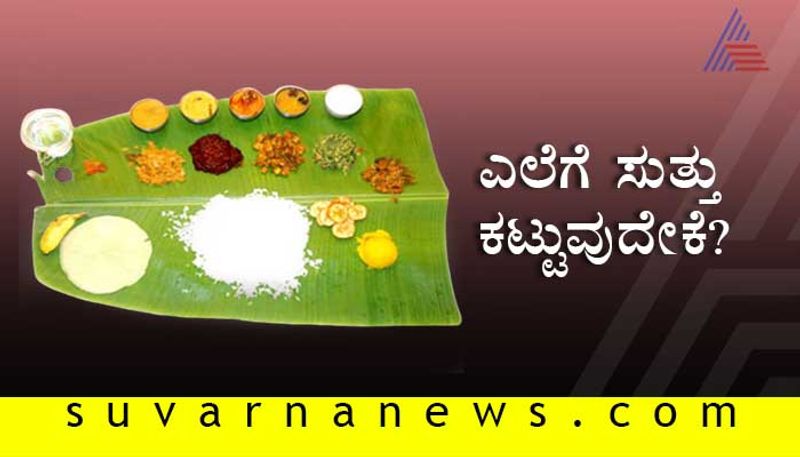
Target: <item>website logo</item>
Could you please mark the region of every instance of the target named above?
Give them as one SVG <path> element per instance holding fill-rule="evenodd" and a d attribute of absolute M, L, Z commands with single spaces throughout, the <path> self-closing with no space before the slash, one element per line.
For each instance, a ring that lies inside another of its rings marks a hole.
<path fill-rule="evenodd" d="M 751 41 L 751 30 L 738 8 L 734 8 L 733 12 L 724 27 L 703 68 L 703 72 L 729 72 L 733 71 L 756 72 L 769 70 L 767 63 L 757 44 Z"/>

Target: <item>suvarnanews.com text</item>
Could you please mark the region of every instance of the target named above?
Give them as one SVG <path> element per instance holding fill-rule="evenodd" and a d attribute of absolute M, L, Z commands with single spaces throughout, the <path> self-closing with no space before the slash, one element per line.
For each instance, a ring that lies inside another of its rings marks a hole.
<path fill-rule="evenodd" d="M 116 428 L 136 427 L 137 422 L 157 420 L 165 429 L 180 415 L 179 421 L 192 420 L 199 428 L 239 427 L 255 428 L 267 422 L 289 428 L 309 426 L 310 416 L 317 423 L 324 421 L 337 428 L 356 428 L 363 425 L 384 428 L 402 428 L 405 420 L 437 428 L 447 427 L 454 413 L 448 406 L 448 399 L 426 401 L 424 407 L 406 411 L 400 401 L 376 401 L 372 404 L 355 406 L 346 400 L 332 400 L 329 408 L 324 408 L 301 401 L 273 402 L 266 406 L 264 401 L 244 401 L 223 405 L 213 401 L 177 399 L 132 405 L 126 401 L 109 401 L 100 408 L 87 409 L 82 401 L 72 401 L 65 405 L 64 422 L 67 427 L 80 428 L 89 423 Z M 636 400 L 609 402 L 605 417 L 608 425 L 619 429 L 637 425 L 629 413 L 631 408 L 647 408 L 649 414 L 635 416 L 640 423 L 644 419 L 661 428 L 673 427 L 683 419 L 704 428 L 736 428 L 736 407 L 732 401 L 703 401 L 688 409 L 684 406 L 680 409 L 668 401 L 660 401 L 651 406 L 633 405 Z M 481 428 L 488 427 L 501 428 L 511 421 L 518 425 L 521 415 L 508 420 L 509 402 L 473 401 L 468 410 L 459 410 L 459 422 L 470 421 Z M 534 428 L 546 427 L 549 423 L 547 401 L 526 402 L 525 425 Z M 571 422 L 574 427 L 585 426 L 577 417 Z M 518 408 L 523 404 L 515 401 L 513 407 Z M 369 424 L 364 422 L 364 417 L 370 418 Z"/>

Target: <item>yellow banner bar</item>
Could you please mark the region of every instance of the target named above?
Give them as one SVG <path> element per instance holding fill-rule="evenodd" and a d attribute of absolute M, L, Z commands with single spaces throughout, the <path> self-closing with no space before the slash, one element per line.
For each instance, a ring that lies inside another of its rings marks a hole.
<path fill-rule="evenodd" d="M 328 455 L 351 456 L 410 455 L 595 455 L 618 456 L 680 455 L 763 456 L 800 454 L 800 398 L 390 398 L 166 398 L 0 398 L 0 455 L 70 455 L 74 456 L 173 455 L 211 456 L 230 455 Z"/>

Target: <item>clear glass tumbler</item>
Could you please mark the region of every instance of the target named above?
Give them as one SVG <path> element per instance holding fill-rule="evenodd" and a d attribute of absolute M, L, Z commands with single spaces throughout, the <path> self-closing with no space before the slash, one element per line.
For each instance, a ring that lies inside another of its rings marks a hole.
<path fill-rule="evenodd" d="M 72 147 L 73 125 L 69 115 L 63 110 L 51 108 L 43 108 L 29 112 L 22 121 L 20 134 L 23 144 L 28 148 L 38 153 L 44 154 L 50 158 L 62 157 L 68 153 Z"/>

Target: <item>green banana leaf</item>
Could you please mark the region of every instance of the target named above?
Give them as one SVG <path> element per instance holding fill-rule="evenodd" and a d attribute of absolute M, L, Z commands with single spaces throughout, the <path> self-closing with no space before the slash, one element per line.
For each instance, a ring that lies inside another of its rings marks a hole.
<path fill-rule="evenodd" d="M 131 124 L 126 113 L 75 128 L 72 151 L 62 158 L 42 163 L 42 175 L 35 178 L 46 203 L 34 211 L 32 256 L 36 278 L 44 285 L 65 294 L 96 303 L 160 315 L 232 319 L 273 323 L 372 326 L 401 325 L 457 325 L 461 319 L 451 284 L 446 248 L 446 217 L 448 192 L 437 166 L 424 118 L 415 95 L 410 89 L 393 90 L 363 90 L 364 109 L 354 117 L 342 121 L 326 114 L 322 92 L 311 92 L 311 109 L 300 118 L 285 119 L 276 112 L 270 95 L 264 112 L 254 120 L 242 121 L 230 114 L 226 100 L 220 100 L 219 113 L 208 123 L 197 125 L 185 120 L 175 106 L 170 107 L 170 119 L 164 128 L 154 133 L 142 133 Z M 338 196 L 347 196 L 369 208 L 368 219 L 356 223 L 356 235 L 381 228 L 391 233 L 401 253 L 396 265 L 384 270 L 368 270 L 356 255 L 357 239 L 337 240 L 329 229 L 312 224 L 308 248 L 324 263 L 301 279 L 301 287 L 291 298 L 274 298 L 265 293 L 252 298 L 237 296 L 229 285 L 211 280 L 192 264 L 194 254 L 186 251 L 182 243 L 169 235 L 172 222 L 163 212 L 197 211 L 210 197 L 222 193 L 231 196 L 247 195 L 255 189 L 266 189 L 304 205 Z M 87 211 L 88 216 L 117 215 L 132 219 L 148 233 L 154 249 L 146 275 L 137 283 L 112 294 L 94 295 L 76 288 L 61 271 L 58 250 L 46 255 L 38 249 L 38 240 L 48 223 L 61 214 Z M 288 177 L 264 174 L 254 165 L 256 153 L 251 144 L 258 133 L 288 131 L 298 132 L 307 148 L 306 162 Z M 125 154 L 149 141 L 178 151 L 187 158 L 185 182 L 151 187 L 139 181 Z M 194 171 L 187 147 L 202 135 L 217 132 L 238 147 L 245 156 L 243 165 L 220 176 Z M 359 173 L 377 158 L 385 156 L 398 157 L 413 171 L 417 181 L 396 198 L 375 192 Z M 351 173 L 321 169 L 312 159 L 314 144 L 322 135 L 339 132 L 352 136 L 363 151 Z M 87 176 L 81 167 L 85 159 L 99 159 L 107 165 L 108 172 Z M 71 170 L 73 178 L 63 183 L 54 176 L 61 167 Z"/>

